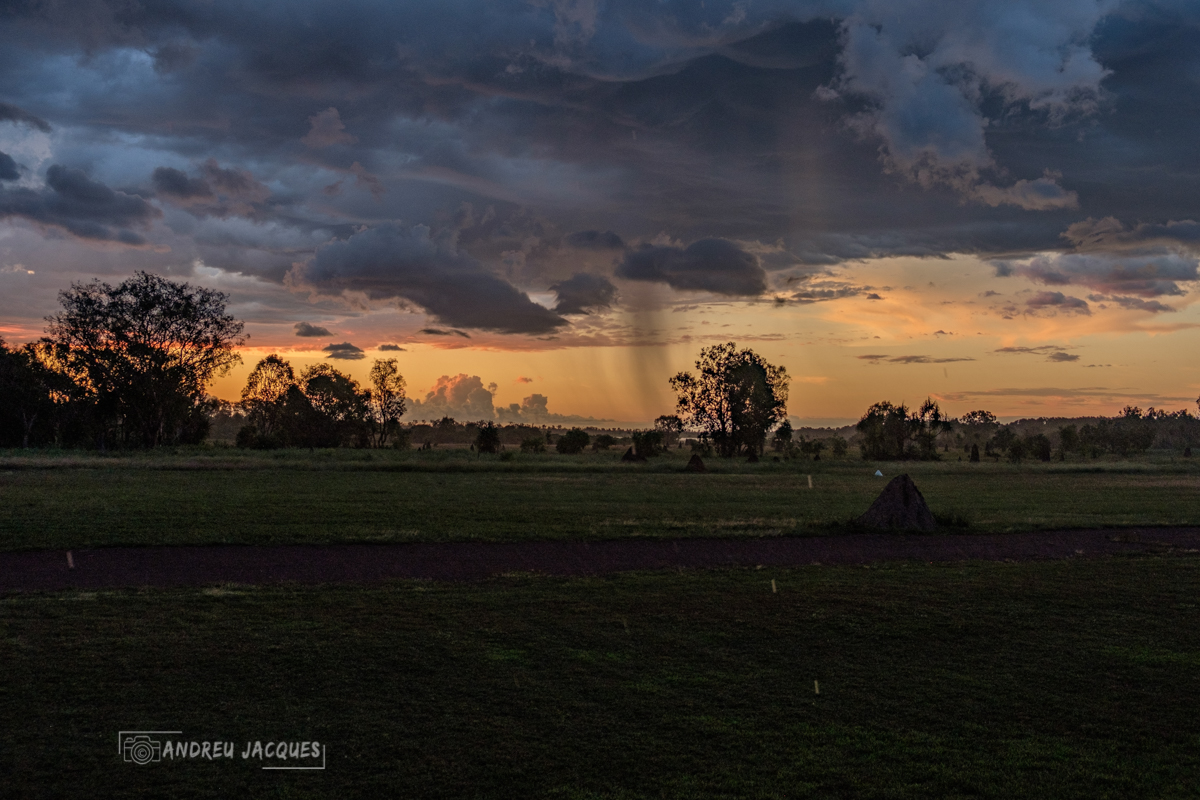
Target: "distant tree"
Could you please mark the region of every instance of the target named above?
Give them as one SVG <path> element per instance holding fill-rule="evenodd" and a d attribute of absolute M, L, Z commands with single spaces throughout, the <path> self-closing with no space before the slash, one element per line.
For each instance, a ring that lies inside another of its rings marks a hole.
<path fill-rule="evenodd" d="M 655 421 L 655 429 L 661 433 L 664 448 L 672 448 L 678 443 L 680 435 L 684 429 L 684 424 L 678 415 L 661 415 Z"/>
<path fill-rule="evenodd" d="M 522 453 L 544 453 L 546 450 L 546 442 L 541 435 L 527 438 L 522 441 L 520 447 Z"/>
<path fill-rule="evenodd" d="M 776 452 L 789 452 L 792 446 L 793 434 L 793 429 L 789 421 L 785 419 L 776 430 L 772 440 L 773 448 Z"/>
<path fill-rule="evenodd" d="M 1080 443 L 1079 436 L 1079 432 L 1076 425 L 1072 424 L 1060 428 L 1058 432 L 1061 450 L 1066 453 L 1076 452 L 1079 448 Z"/>
<path fill-rule="evenodd" d="M 859 436 L 859 443 L 863 458 L 867 460 L 896 460 L 904 458 L 907 451 L 909 429 L 908 422 L 908 409 L 904 404 L 894 405 L 887 401 L 882 401 L 871 406 L 855 426 Z"/>
<path fill-rule="evenodd" d="M 307 446 L 335 447 L 350 444 L 365 446 L 370 443 L 370 422 L 369 393 L 362 390 L 357 381 L 326 363 L 318 363 L 306 369 L 301 376 L 300 383 L 303 393 L 316 413 L 313 419 L 314 429 L 310 430 Z"/>
<path fill-rule="evenodd" d="M 830 440 L 831 451 L 836 457 L 841 457 L 846 455 L 848 451 L 848 443 L 846 439 L 838 435 L 834 435 Z"/>
<path fill-rule="evenodd" d="M 370 375 L 371 385 L 368 406 L 372 429 L 372 442 L 375 447 L 384 447 L 390 435 L 398 431 L 401 419 L 406 409 L 406 383 L 398 368 L 397 359 L 386 360 L 375 360 Z"/>
<path fill-rule="evenodd" d="M 479 425 L 474 444 L 475 448 L 478 453 L 485 453 L 494 454 L 500 451 L 501 443 L 500 430 L 494 422 L 488 421 Z"/>
<path fill-rule="evenodd" d="M 980 453 L 979 449 L 978 444 L 971 444 L 970 447 L 969 462 L 976 463 L 980 462 Z"/>
<path fill-rule="evenodd" d="M 607 450 L 617 443 L 616 438 L 608 434 L 600 434 L 593 438 L 592 446 L 594 451 Z"/>
<path fill-rule="evenodd" d="M 561 436 L 555 446 L 558 453 L 563 454 L 579 454 L 587 447 L 590 441 L 590 437 L 586 432 L 579 428 L 573 428 Z"/>
<path fill-rule="evenodd" d="M 732 457 L 741 452 L 762 452 L 767 431 L 785 417 L 789 380 L 784 368 L 771 365 L 749 349 L 738 351 L 735 344 L 731 342 L 702 349 L 696 364 L 697 374 L 682 371 L 669 380 L 677 395 L 677 407 L 683 419 L 703 432 L 722 456 Z"/>
<path fill-rule="evenodd" d="M 937 460 L 939 456 L 936 448 L 938 437 L 951 429 L 952 424 L 949 419 L 943 416 L 937 403 L 928 398 L 917 412 L 910 413 L 905 405 L 894 405 L 886 401 L 872 405 L 856 425 L 856 430 L 860 433 L 859 442 L 864 460 L 891 460 L 906 459 Z"/>
<path fill-rule="evenodd" d="M 66 377 L 51 370 L 39 358 L 36 346 L 31 344 L 19 349 L 10 350 L 0 338 L 0 446 L 11 446 L 18 443 L 23 448 L 29 448 L 37 430 L 45 431 L 47 438 L 51 438 L 58 406 L 55 397 L 65 398 L 73 386 Z"/>
<path fill-rule="evenodd" d="M 634 431 L 632 434 L 633 449 L 638 456 L 645 457 L 651 457 L 657 455 L 662 449 L 662 432 L 657 430 L 646 430 L 644 431 Z"/>
<path fill-rule="evenodd" d="M 1052 443 L 1048 436 L 1042 433 L 1038 433 L 1026 438 L 1025 442 L 1026 450 L 1031 456 L 1036 457 L 1043 462 L 1050 462 L 1052 455 Z"/>
<path fill-rule="evenodd" d="M 149 447 L 178 440 L 183 427 L 204 398 L 208 383 L 241 361 L 234 349 L 244 342 L 242 322 L 225 313 L 226 294 L 177 282 L 144 272 L 140 272 L 115 287 L 106 283 L 75 284 L 58 296 L 63 310 L 48 318 L 46 343 L 55 350 L 55 357 L 75 383 L 80 386 L 95 409 L 95 418 L 105 427 L 110 426 L 126 444 Z M 105 430 L 99 432 L 103 444 Z"/>
<path fill-rule="evenodd" d="M 289 389 L 297 385 L 296 376 L 290 364 L 276 354 L 270 354 L 258 362 L 248 377 L 247 382 L 241 393 L 242 403 L 246 410 L 248 423 L 255 429 L 247 437 L 276 435 L 284 400 Z"/>

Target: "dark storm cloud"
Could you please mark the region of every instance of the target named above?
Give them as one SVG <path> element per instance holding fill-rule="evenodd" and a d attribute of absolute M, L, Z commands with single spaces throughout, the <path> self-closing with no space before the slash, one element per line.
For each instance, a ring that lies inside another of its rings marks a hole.
<path fill-rule="evenodd" d="M 46 121 L 15 106 L 7 103 L 0 102 L 0 122 L 11 122 L 24 124 L 37 129 L 44 133 L 48 133 L 52 130 L 50 125 Z"/>
<path fill-rule="evenodd" d="M 693 291 L 703 291 L 732 296 L 756 296 L 766 291 L 766 274 L 755 255 L 724 239 L 703 239 L 686 247 L 645 245 L 628 253 L 614 274 L 624 279 L 665 283 L 677 289 Z"/>
<path fill-rule="evenodd" d="M 423 328 L 418 331 L 419 334 L 438 336 L 458 336 L 464 338 L 470 338 L 469 334 L 461 330 L 449 329 L 449 330 L 433 328 Z"/>
<path fill-rule="evenodd" d="M 314 230 L 345 240 L 354 229 L 400 218 L 431 225 L 466 201 L 477 207 L 476 223 L 429 274 L 406 273 L 400 290 L 380 277 L 345 279 L 365 292 L 405 298 L 422 293 L 457 325 L 460 313 L 492 330 L 548 331 L 562 318 L 523 300 L 518 286 L 541 286 L 621 253 L 626 244 L 665 234 L 675 241 L 781 242 L 797 263 L 815 266 L 895 255 L 934 257 L 961 252 L 1021 262 L 1031 254 L 1075 247 L 1077 256 L 1190 247 L 1200 205 L 1194 182 L 1200 107 L 1193 102 L 1200 52 L 1194 3 L 961 2 L 949 14 L 941 4 L 855 0 L 672 3 L 510 0 L 401 4 L 362 1 L 248 5 L 231 1 L 139 3 L 89 1 L 14 6 L 0 28 L 0 98 L 0 117 L 44 136 L 52 119 L 73 164 L 105 164 L 108 186 L 143 185 L 151 171 L 160 202 L 169 206 L 173 246 L 190 236 L 207 262 L 279 281 L 286 265 L 312 255 Z M 776 266 L 765 254 L 710 267 L 714 259 L 667 247 L 630 251 L 618 269 L 629 278 L 736 296 L 760 295 Z M 1045 286 L 1079 285 L 1104 297 L 1153 299 L 1187 289 L 1186 269 L 1144 262 L 1027 273 Z M 249 244 L 242 218 L 292 230 L 288 246 Z M 121 224 L 74 219 L 76 234 L 95 239 L 142 239 Z M 519 211 L 546 221 L 555 234 L 494 223 Z M 1076 229 L 1080 221 L 1112 219 L 1133 226 L 1104 231 Z M 495 280 L 503 287 L 492 313 L 484 300 Z M 6 191 L 0 213 L 21 214 Z M 806 286 L 805 303 L 832 298 Z"/>
<path fill-rule="evenodd" d="M 1169 252 L 1142 254 L 1117 251 L 1113 253 L 1070 253 L 1036 257 L 1023 262 L 1004 261 L 995 263 L 997 277 L 1020 275 L 1034 282 L 1049 286 L 1078 285 L 1106 294 L 1134 295 L 1143 298 L 1184 295 L 1187 291 L 1180 285 L 1200 280 L 1200 263 L 1195 256 Z"/>
<path fill-rule="evenodd" d="M 157 167 L 152 174 L 152 180 L 155 190 L 160 194 L 175 198 L 187 200 L 195 198 L 211 198 L 213 194 L 211 187 L 202 179 L 189 178 L 183 171 L 166 167 Z"/>
<path fill-rule="evenodd" d="M 114 190 L 90 178 L 82 171 L 54 164 L 46 172 L 46 189 L 33 189 L 22 187 L 0 188 L 0 218 L 20 217 L 40 225 L 60 228 L 82 239 L 114 242 L 139 247 L 147 243 L 143 236 L 129 229 L 135 227 L 143 227 L 163 214 L 160 210 L 140 197 Z"/>
<path fill-rule="evenodd" d="M 593 230 L 575 232 L 567 236 L 564 241 L 571 247 L 588 250 L 619 250 L 624 249 L 625 243 L 619 235 L 610 230 L 601 232 Z"/>
<path fill-rule="evenodd" d="M 320 326 L 316 326 L 304 321 L 294 324 L 295 335 L 299 337 L 328 337 L 333 334 L 327 328 Z"/>
<path fill-rule="evenodd" d="M 14 181 L 19 179 L 20 175 L 18 166 L 13 158 L 6 153 L 0 152 L 0 180 Z"/>
<path fill-rule="evenodd" d="M 360 360 L 365 358 L 365 352 L 360 348 L 348 342 L 346 343 L 334 344 L 332 343 L 321 349 L 328 354 L 326 357 L 330 359 L 347 360 Z"/>
<path fill-rule="evenodd" d="M 396 352 L 406 352 L 406 349 L 395 344 L 382 344 L 377 348 L 381 351 Z"/>
<path fill-rule="evenodd" d="M 607 278 L 590 274 L 580 273 L 549 287 L 559 298 L 554 310 L 557 314 L 585 314 L 609 308 L 614 302 L 617 294 L 616 288 Z"/>
<path fill-rule="evenodd" d="M 511 333 L 547 333 L 567 324 L 561 316 L 531 301 L 527 295 L 487 270 L 477 260 L 462 252 L 450 241 L 433 241 L 426 226 L 403 227 L 395 224 L 386 224 L 356 234 L 343 242 L 334 242 L 319 249 L 314 258 L 293 274 L 296 280 L 327 294 L 340 294 L 345 291 L 360 292 L 372 300 L 407 300 L 422 307 L 446 325 Z"/>

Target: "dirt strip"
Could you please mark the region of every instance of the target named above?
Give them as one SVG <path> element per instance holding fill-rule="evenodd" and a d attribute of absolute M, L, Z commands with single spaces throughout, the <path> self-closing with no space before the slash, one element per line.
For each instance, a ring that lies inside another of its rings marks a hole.
<path fill-rule="evenodd" d="M 396 579 L 473 580 L 504 573 L 525 572 L 564 576 L 597 575 L 626 571 L 745 566 L 857 565 L 888 561 L 950 562 L 972 560 L 998 561 L 1090 557 L 1127 553 L 1200 551 L 1200 527 L 1051 531 L 985 535 L 927 535 L 859 534 L 818 537 L 785 537 L 738 539 L 559 541 L 253 546 L 188 546 L 132 547 L 0 553 L 0 593 L 76 589 L 197 586 L 226 583 L 263 584 L 290 582 L 304 584 L 372 582 Z"/>

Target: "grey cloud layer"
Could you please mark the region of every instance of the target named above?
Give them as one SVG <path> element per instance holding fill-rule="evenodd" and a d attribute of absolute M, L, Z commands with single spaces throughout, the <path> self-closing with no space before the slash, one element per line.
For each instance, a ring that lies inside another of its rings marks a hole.
<path fill-rule="evenodd" d="M 406 300 L 419 305 L 446 325 L 491 330 L 504 333 L 549 333 L 566 324 L 562 317 L 530 300 L 528 296 L 492 273 L 472 257 L 457 250 L 451 241 L 434 242 L 427 226 L 406 227 L 394 224 L 384 224 L 357 234 L 342 242 L 334 242 L 319 249 L 313 259 L 293 273 L 294 281 L 327 294 L 340 294 L 348 291 L 361 293 L 371 300 Z"/>
<path fill-rule="evenodd" d="M 1091 302 L 1155 312 L 1190 280 L 1184 249 L 1195 244 L 1200 198 L 1195 191 L 1194 76 L 1200 65 L 1195 4 L 1090 0 L 940 3 L 845 0 L 683 3 L 453 0 L 427 4 L 305 1 L 286 5 L 180 0 L 142 5 L 92 0 L 84 14 L 64 4 L 32 4 L 9 11 L 0 38 L 0 125 L 53 139 L 54 163 L 73 169 L 89 164 L 94 192 L 39 171 L 46 186 L 8 186 L 24 174 L 20 157 L 0 162 L 0 213 L 68 231 L 79 238 L 141 246 L 171 238 L 175 254 L 278 282 L 293 262 L 307 262 L 315 286 L 420 304 L 447 325 L 544 334 L 560 328 L 563 315 L 604 306 L 604 296 L 559 294 L 559 314 L 539 307 L 523 295 L 614 268 L 620 277 L 733 296 L 761 295 L 776 263 L 733 242 L 780 242 L 798 264 L 827 266 L 848 259 L 961 252 L 1000 257 L 1046 288 L 1078 284 Z M 396 220 L 424 224 L 438 243 L 458 229 L 459 244 L 386 264 L 365 236 L 395 237 Z M 1022 255 L 1066 247 L 1098 259 L 1119 251 L 1142 261 L 1031 264 Z M 475 208 L 470 230 L 453 216 L 465 201 Z M 690 246 L 641 245 L 663 234 Z M 834 300 L 826 286 L 797 301 Z"/>

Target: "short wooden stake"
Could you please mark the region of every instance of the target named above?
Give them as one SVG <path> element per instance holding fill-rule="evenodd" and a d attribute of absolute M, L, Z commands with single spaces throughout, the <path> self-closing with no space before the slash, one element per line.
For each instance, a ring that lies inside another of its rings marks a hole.
<path fill-rule="evenodd" d="M 777 590 L 776 583 L 775 579 L 772 579 L 771 584 L 773 593 L 777 593 Z"/>
<path fill-rule="evenodd" d="M 819 695 L 819 684 L 817 680 L 814 680 L 814 693 L 818 695 Z"/>
<path fill-rule="evenodd" d="M 811 474 L 807 476 L 808 484 L 808 488 L 811 489 L 813 488 L 813 483 Z"/>
<path fill-rule="evenodd" d="M 74 569 L 75 567 L 71 551 L 67 551 L 67 561 L 69 569 Z"/>

